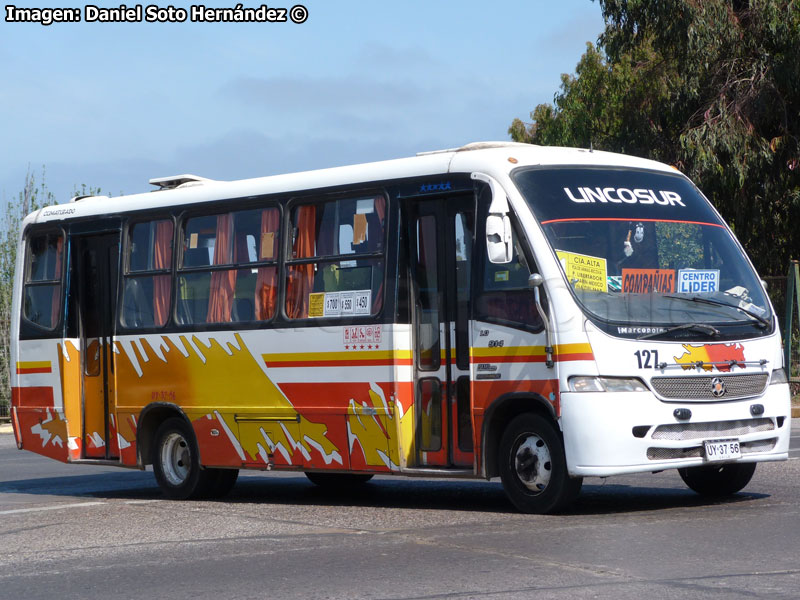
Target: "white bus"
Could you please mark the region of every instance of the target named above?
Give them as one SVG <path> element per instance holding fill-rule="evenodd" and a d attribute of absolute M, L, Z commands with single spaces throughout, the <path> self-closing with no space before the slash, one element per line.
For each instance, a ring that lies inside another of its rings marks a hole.
<path fill-rule="evenodd" d="M 690 180 L 664 164 L 608 153 L 507 143 L 479 143 L 404 159 L 232 182 L 215 181 L 189 175 L 152 180 L 158 191 L 115 198 L 90 197 L 38 210 L 24 221 L 13 297 L 13 424 L 18 446 L 62 461 L 153 468 L 160 487 L 169 498 L 221 496 L 233 487 L 240 469 L 299 470 L 318 485 L 361 485 L 376 474 L 500 479 L 510 500 L 521 512 L 544 513 L 564 509 L 578 494 L 584 477 L 677 469 L 687 485 L 700 494 L 727 496 L 748 484 L 757 462 L 787 460 L 790 434 L 790 397 L 775 314 L 753 266 L 723 220 Z"/>

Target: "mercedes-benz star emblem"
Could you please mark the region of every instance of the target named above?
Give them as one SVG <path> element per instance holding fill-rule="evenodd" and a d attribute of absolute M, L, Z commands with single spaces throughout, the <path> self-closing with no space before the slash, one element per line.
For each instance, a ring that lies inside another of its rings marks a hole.
<path fill-rule="evenodd" d="M 721 378 L 716 377 L 711 380 L 711 391 L 713 396 L 718 398 L 724 396 L 726 392 L 726 388 L 725 384 Z"/>

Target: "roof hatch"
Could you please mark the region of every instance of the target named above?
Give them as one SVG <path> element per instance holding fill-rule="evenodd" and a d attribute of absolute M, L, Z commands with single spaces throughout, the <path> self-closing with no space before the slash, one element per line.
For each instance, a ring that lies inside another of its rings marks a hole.
<path fill-rule="evenodd" d="M 150 179 L 149 183 L 158 187 L 157 191 L 173 189 L 184 187 L 189 187 L 214 182 L 215 180 L 210 179 L 191 174 L 183 174 L 179 175 Z"/>

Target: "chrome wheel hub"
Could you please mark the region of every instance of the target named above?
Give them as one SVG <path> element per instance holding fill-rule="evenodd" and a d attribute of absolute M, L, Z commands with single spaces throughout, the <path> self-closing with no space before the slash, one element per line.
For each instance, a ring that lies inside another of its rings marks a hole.
<path fill-rule="evenodd" d="M 178 433 L 172 432 L 164 440 L 161 449 L 161 463 L 164 475 L 171 485 L 178 486 L 184 483 L 188 477 L 191 465 L 191 453 L 186 439 Z"/>
<path fill-rule="evenodd" d="M 543 492 L 549 484 L 552 472 L 552 465 L 550 452 L 548 446 L 539 436 L 532 434 L 526 436 L 517 447 L 514 459 L 515 471 L 521 483 L 532 492 L 537 494 Z"/>

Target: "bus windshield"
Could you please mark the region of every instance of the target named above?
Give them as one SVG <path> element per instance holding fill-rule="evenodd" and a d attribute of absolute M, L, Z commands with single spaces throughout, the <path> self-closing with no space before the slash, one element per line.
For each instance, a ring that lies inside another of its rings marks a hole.
<path fill-rule="evenodd" d="M 602 168 L 536 168 L 516 170 L 513 177 L 543 229 L 579 304 L 590 318 L 606 332 L 624 337 L 670 339 L 730 339 L 763 335 L 772 331 L 770 307 L 759 279 L 720 218 L 689 180 L 682 176 L 641 170 Z"/>

